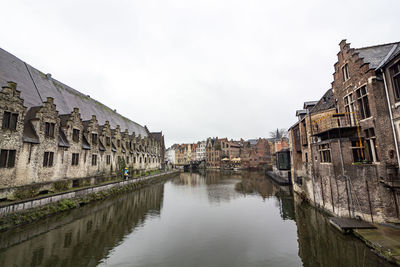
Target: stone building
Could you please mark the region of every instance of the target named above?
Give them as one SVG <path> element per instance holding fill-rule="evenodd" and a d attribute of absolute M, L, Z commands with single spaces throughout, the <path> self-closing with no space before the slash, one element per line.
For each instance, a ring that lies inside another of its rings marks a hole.
<path fill-rule="evenodd" d="M 164 140 L 161 132 L 157 133 L 151 133 L 144 127 L 128 119 L 93 99 L 71 88 L 52 78 L 50 74 L 46 75 L 0 48 L 0 83 L 2 87 L 0 94 L 0 120 L 2 124 L 0 131 L 0 198 L 6 198 L 11 196 L 16 187 L 34 184 L 40 184 L 50 190 L 52 182 L 63 180 L 74 185 L 79 185 L 79 180 L 90 178 L 106 178 L 114 176 L 120 172 L 122 167 L 129 167 L 131 173 L 161 168 L 164 160 L 163 156 Z M 96 182 L 92 179 L 90 183 Z"/>
<path fill-rule="evenodd" d="M 241 168 L 256 169 L 270 169 L 272 164 L 271 159 L 272 161 L 271 154 L 271 147 L 272 143 L 263 137 L 258 139 L 252 139 L 243 142 L 243 147 L 240 154 L 241 164 Z"/>
<path fill-rule="evenodd" d="M 231 160 L 234 158 L 239 158 L 240 156 L 241 150 L 241 146 L 240 142 L 234 141 L 232 140 L 228 141 L 227 138 L 223 138 L 225 139 L 221 139 L 221 144 L 222 158 L 226 158 L 230 160 Z"/>
<path fill-rule="evenodd" d="M 396 182 L 398 178 L 398 148 L 395 144 L 397 135 L 395 125 L 397 117 L 392 117 L 396 108 L 395 104 L 396 84 L 396 63 L 399 57 L 398 47 L 399 43 L 387 44 L 355 49 L 344 40 L 340 44 L 340 50 L 338 54 L 338 61 L 335 65 L 334 80 L 331 88 L 318 102 L 314 107 L 297 112 L 299 121 L 290 128 L 290 136 L 292 171 L 295 190 L 319 206 L 332 213 L 340 216 L 359 217 L 371 221 L 389 221 L 399 218 L 398 195 Z"/>

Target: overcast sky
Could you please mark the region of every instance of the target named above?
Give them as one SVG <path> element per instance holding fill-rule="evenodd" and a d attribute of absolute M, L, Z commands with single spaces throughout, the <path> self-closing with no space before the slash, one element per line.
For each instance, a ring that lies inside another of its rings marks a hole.
<path fill-rule="evenodd" d="M 400 41 L 400 0 L 363 1 L 317 0 L 298 1 L 234 0 L 178 0 L 104 1 L 96 0 L 40 1 L 0 0 L 1 11 L 0 36 L 0 47 L 15 55 L 45 73 L 51 73 L 54 78 L 98 100 L 127 117 L 143 125 L 147 125 L 150 131 L 164 131 L 167 146 L 174 143 L 193 142 L 211 136 L 234 138 L 246 138 L 267 137 L 269 132 L 277 128 L 289 128 L 296 120 L 295 111 L 302 108 L 303 101 L 318 100 L 330 86 L 340 40 L 346 39 L 355 47 Z"/>

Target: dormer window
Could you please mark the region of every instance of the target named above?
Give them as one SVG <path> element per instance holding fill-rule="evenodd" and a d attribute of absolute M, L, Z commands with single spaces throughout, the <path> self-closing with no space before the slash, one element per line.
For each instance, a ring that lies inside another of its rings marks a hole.
<path fill-rule="evenodd" d="M 18 113 L 13 113 L 5 111 L 3 115 L 2 128 L 5 129 L 16 130 L 17 123 L 18 117 Z"/>
<path fill-rule="evenodd" d="M 343 77 L 344 81 L 347 81 L 350 77 L 349 75 L 348 64 L 346 63 L 342 68 Z"/>
<path fill-rule="evenodd" d="M 92 143 L 93 145 L 97 145 L 98 141 L 98 135 L 93 133 L 91 135 Z"/>
<path fill-rule="evenodd" d="M 109 146 L 111 145 L 111 138 L 108 136 L 106 136 L 106 145 Z"/>
<path fill-rule="evenodd" d="M 120 147 L 121 143 L 121 142 L 118 138 L 117 142 L 117 146 Z"/>
<path fill-rule="evenodd" d="M 50 138 L 54 138 L 54 135 L 55 123 L 51 123 L 47 122 L 45 124 L 45 136 Z"/>
<path fill-rule="evenodd" d="M 73 134 L 72 138 L 74 142 L 79 142 L 79 138 L 80 130 L 76 129 L 73 129 Z"/>

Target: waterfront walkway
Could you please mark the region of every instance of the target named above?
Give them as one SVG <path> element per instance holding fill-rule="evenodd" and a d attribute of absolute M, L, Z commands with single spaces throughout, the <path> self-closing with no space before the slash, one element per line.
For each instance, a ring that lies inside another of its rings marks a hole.
<path fill-rule="evenodd" d="M 386 258 L 388 260 L 400 266 L 400 226 L 381 224 L 377 224 L 375 229 L 355 229 L 353 232 L 356 236 L 362 240 L 369 246 L 379 252 L 379 254 Z"/>

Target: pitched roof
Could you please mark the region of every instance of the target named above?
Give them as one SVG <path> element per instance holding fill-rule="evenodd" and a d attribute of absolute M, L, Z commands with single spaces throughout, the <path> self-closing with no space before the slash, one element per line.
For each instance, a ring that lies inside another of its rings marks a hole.
<path fill-rule="evenodd" d="M 137 123 L 126 118 L 114 111 L 110 108 L 84 94 L 52 78 L 51 75 L 46 75 L 38 70 L 27 64 L 13 55 L 0 48 L 0 85 L 7 84 L 7 81 L 13 81 L 17 83 L 17 88 L 21 93 L 21 98 L 24 99 L 24 104 L 28 109 L 37 106 L 41 106 L 46 101 L 47 97 L 53 97 L 59 114 L 70 114 L 75 106 L 80 109 L 82 120 L 90 120 L 95 114 L 100 126 L 108 120 L 112 129 L 119 125 L 122 130 L 127 129 L 131 132 L 139 133 L 143 137 L 148 135 L 145 128 Z"/>
<path fill-rule="evenodd" d="M 32 121 L 27 121 L 24 126 L 22 140 L 27 143 L 39 144 L 40 143 L 39 138 L 31 122 Z"/>
<path fill-rule="evenodd" d="M 318 102 L 319 101 L 306 101 L 305 103 L 304 101 L 303 108 L 304 109 L 306 109 L 311 106 L 315 106 Z"/>
<path fill-rule="evenodd" d="M 335 107 L 335 102 L 333 94 L 332 89 L 330 89 L 326 91 L 326 92 L 314 107 L 311 111 L 311 113 L 314 113 L 322 111 L 331 109 Z"/>
<path fill-rule="evenodd" d="M 307 110 L 305 109 L 301 110 L 297 110 L 296 112 L 296 116 L 303 115 L 307 114 Z"/>
<path fill-rule="evenodd" d="M 63 131 L 61 127 L 59 129 L 58 141 L 58 145 L 61 147 L 70 147 L 70 145 L 64 131 Z"/>
<path fill-rule="evenodd" d="M 386 58 L 389 53 L 392 49 L 400 44 L 400 42 L 395 42 L 397 43 L 392 43 L 379 45 L 360 48 L 356 48 L 355 50 L 359 55 L 359 57 L 363 58 L 365 63 L 369 63 L 370 68 L 375 69 L 380 66 L 383 61 L 385 61 Z"/>

